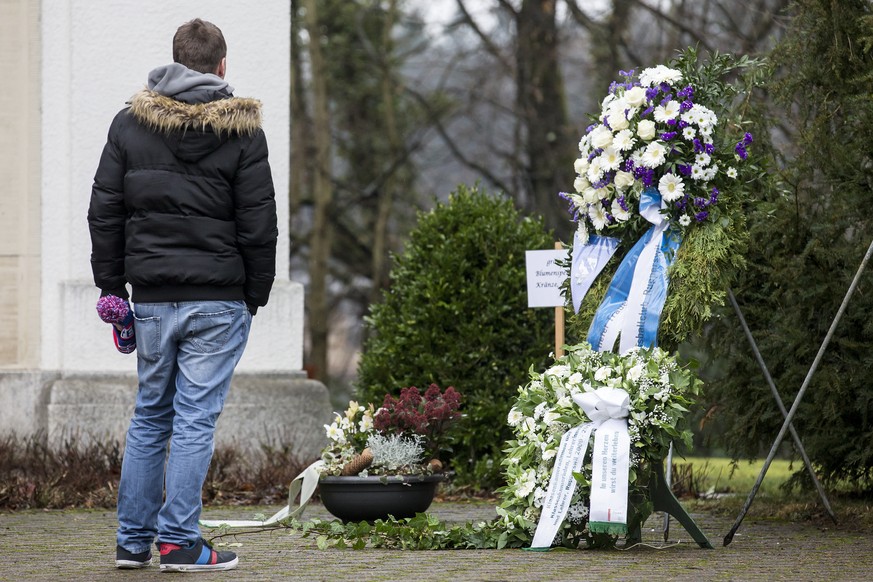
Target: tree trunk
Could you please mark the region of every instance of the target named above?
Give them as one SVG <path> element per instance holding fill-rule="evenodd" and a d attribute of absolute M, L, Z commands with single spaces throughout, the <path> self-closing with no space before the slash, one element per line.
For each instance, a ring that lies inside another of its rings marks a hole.
<path fill-rule="evenodd" d="M 547 226 L 563 236 L 570 232 L 570 222 L 557 196 L 559 192 L 571 189 L 574 180 L 573 163 L 576 156 L 574 145 L 577 140 L 568 124 L 563 80 L 559 66 L 556 0 L 524 0 L 516 18 L 517 40 L 516 54 L 517 70 L 517 102 L 525 129 L 525 148 L 527 156 L 525 172 L 534 207 L 543 213 Z"/>
<path fill-rule="evenodd" d="M 320 44 L 321 34 L 316 0 L 304 0 L 306 28 L 309 34 L 309 53 L 310 57 L 314 112 L 313 131 L 315 150 L 315 162 L 313 176 L 313 223 L 310 241 L 308 319 L 310 334 L 310 365 L 315 378 L 325 383 L 328 379 L 328 333 L 329 303 L 327 295 L 327 285 L 331 244 L 331 225 L 329 219 L 329 211 L 332 200 L 331 165 L 331 132 L 327 92 L 326 71 Z"/>

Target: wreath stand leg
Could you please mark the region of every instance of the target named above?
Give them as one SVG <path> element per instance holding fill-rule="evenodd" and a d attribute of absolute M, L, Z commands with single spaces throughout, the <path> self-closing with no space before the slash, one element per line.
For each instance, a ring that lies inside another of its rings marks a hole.
<path fill-rule="evenodd" d="M 666 482 L 663 465 L 659 465 L 653 471 L 650 479 L 649 490 L 653 504 L 654 511 L 661 511 L 667 513 L 679 522 L 701 548 L 713 549 L 712 544 L 675 497 Z M 628 544 L 640 543 L 642 539 L 641 530 L 641 524 L 637 524 L 628 537 Z"/>

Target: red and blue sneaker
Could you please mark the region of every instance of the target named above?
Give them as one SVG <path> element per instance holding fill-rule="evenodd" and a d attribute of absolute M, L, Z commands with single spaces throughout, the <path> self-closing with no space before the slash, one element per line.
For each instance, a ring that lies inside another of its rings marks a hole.
<path fill-rule="evenodd" d="M 236 568 L 238 559 L 235 553 L 227 551 L 216 551 L 202 537 L 198 541 L 187 547 L 169 543 L 158 542 L 160 554 L 160 571 L 177 572 L 186 572 L 228 570 Z"/>

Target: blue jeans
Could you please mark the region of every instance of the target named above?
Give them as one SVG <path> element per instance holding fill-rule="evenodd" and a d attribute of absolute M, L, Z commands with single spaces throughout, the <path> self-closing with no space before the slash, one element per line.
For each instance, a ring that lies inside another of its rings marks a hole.
<path fill-rule="evenodd" d="M 251 324 L 251 315 L 243 301 L 198 301 L 174 303 L 144 303 L 134 305 L 139 384 L 135 410 L 127 435 L 118 494 L 118 518 L 117 543 L 132 553 L 147 551 L 156 540 L 186 546 L 200 538 L 198 522 L 202 508 L 201 491 L 214 449 L 214 429 L 229 389 L 233 372 L 244 351 Z"/>

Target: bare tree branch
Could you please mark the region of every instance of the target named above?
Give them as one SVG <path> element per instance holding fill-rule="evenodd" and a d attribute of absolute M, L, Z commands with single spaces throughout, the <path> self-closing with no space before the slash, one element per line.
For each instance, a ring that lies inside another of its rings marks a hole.
<path fill-rule="evenodd" d="M 489 53 L 498 60 L 504 69 L 508 71 L 512 71 L 512 66 L 502 53 L 499 47 L 493 43 L 492 39 L 481 29 L 469 12 L 463 0 L 456 0 L 458 8 L 463 16 L 463 22 L 468 25 L 479 38 Z"/>

